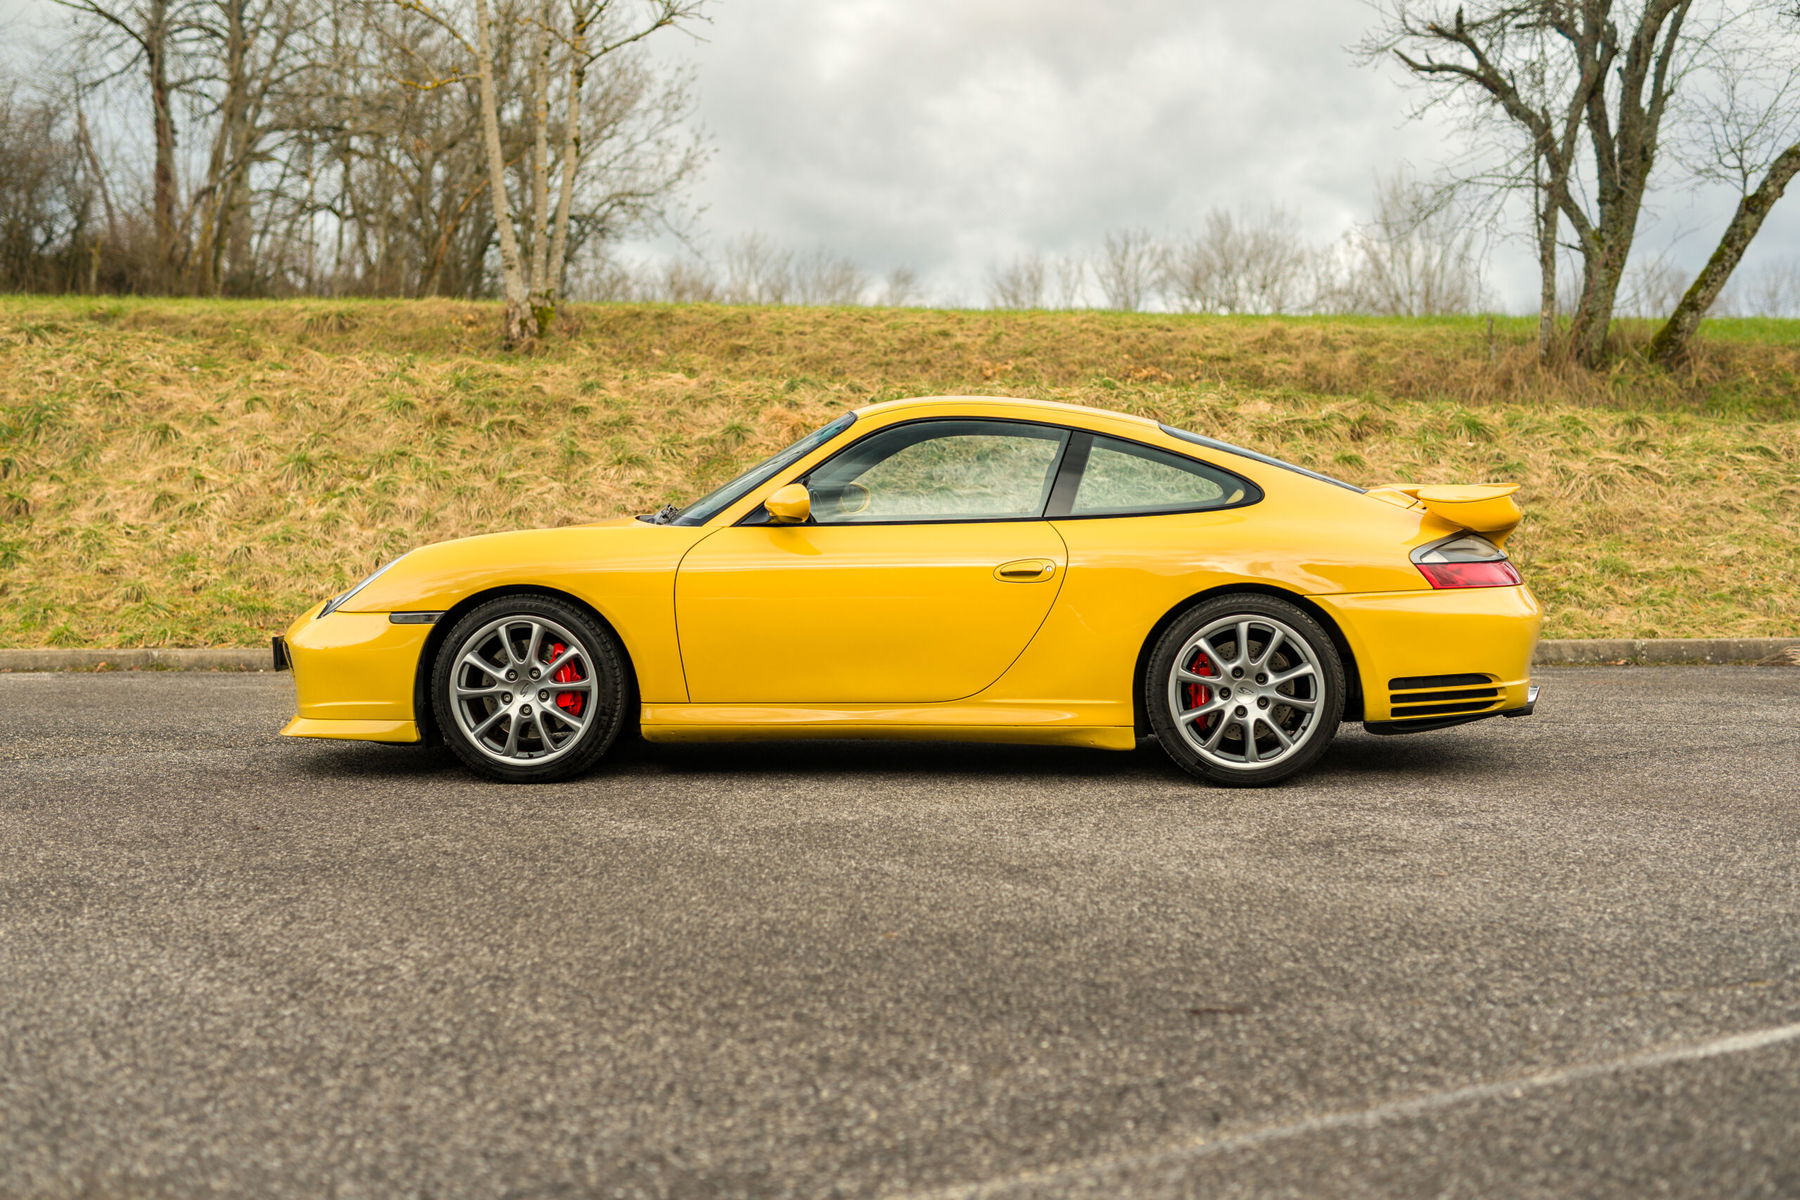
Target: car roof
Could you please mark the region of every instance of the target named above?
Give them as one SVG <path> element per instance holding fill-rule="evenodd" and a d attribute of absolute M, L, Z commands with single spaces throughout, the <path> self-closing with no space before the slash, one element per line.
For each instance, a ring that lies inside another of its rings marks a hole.
<path fill-rule="evenodd" d="M 881 402 L 855 410 L 859 417 L 878 415 L 904 410 L 919 409 L 1000 408 L 1017 411 L 1020 415 L 1042 419 L 1081 422 L 1098 418 L 1112 422 L 1124 422 L 1155 430 L 1157 422 L 1132 414 L 1095 407 L 1018 397 L 983 395 L 946 395 L 914 397 Z"/>

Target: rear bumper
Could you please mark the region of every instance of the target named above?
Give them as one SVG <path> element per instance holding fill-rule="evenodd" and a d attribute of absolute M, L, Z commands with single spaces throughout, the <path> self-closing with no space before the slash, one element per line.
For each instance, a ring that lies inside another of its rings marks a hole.
<path fill-rule="evenodd" d="M 420 654 L 431 631 L 430 625 L 392 623 L 386 613 L 337 612 L 320 619 L 317 606 L 294 623 L 274 645 L 277 664 L 285 657 L 295 683 L 297 714 L 281 732 L 288 736 L 405 742 L 422 740 L 414 712 L 414 691 Z"/>
<path fill-rule="evenodd" d="M 1354 654 L 1362 698 L 1362 720 L 1372 728 L 1390 723 L 1406 726 L 1376 732 L 1437 728 L 1510 712 L 1526 715 L 1533 704 L 1529 671 L 1543 614 L 1525 586 L 1498 587 L 1334 595 L 1310 597 L 1334 619 Z"/>

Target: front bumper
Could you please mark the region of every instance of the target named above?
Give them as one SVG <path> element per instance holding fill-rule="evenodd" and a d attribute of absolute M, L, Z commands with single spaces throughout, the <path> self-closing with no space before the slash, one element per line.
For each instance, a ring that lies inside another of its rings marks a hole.
<path fill-rule="evenodd" d="M 421 653 L 432 628 L 427 624 L 393 623 L 387 613 L 335 612 L 321 619 L 319 605 L 301 617 L 273 644 L 277 670 L 285 658 L 295 682 L 297 713 L 281 733 L 289 736 L 418 743 L 421 734 L 415 712 L 415 688 Z"/>

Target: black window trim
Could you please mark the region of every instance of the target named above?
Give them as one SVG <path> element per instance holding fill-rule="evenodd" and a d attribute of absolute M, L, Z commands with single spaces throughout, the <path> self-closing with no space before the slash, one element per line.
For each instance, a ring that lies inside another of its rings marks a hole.
<path fill-rule="evenodd" d="M 1330 484 L 1360 494 L 1366 494 L 1367 489 L 1316 471 L 1250 449 L 1170 426 L 1165 423 L 1159 423 L 1159 428 L 1166 434 L 1177 439 L 1221 452 L 1234 454 L 1262 464 L 1287 470 L 1323 483 Z"/>
<path fill-rule="evenodd" d="M 1069 480 L 1059 478 L 1051 493 L 1045 519 L 1058 521 L 1112 519 L 1129 519 L 1226 511 L 1251 506 L 1265 499 L 1264 490 L 1252 481 L 1215 463 L 1166 447 L 1158 446 L 1115 434 L 1076 429 L 1075 434 L 1083 443 Z M 1233 503 L 1075 514 L 1071 510 L 1095 438 L 1103 438 L 1186 459 L 1229 477 L 1243 490 L 1244 498 Z M 1065 456 L 1065 465 L 1073 458 L 1073 454 Z"/>
<path fill-rule="evenodd" d="M 1025 425 L 1053 430 L 1062 436 L 1056 460 L 1049 473 L 1052 483 L 1045 496 L 1053 496 L 1061 478 L 1070 445 L 1081 430 L 1052 422 L 1000 417 L 937 414 L 892 423 L 869 431 L 813 465 L 804 474 L 794 477 L 789 483 L 808 484 L 811 476 L 842 455 L 849 453 L 862 443 L 895 429 L 926 423 L 961 422 Z M 877 527 L 900 525 L 939 525 L 985 523 L 1012 523 L 1045 520 L 1046 502 L 1035 515 L 995 517 L 933 517 L 845 522 L 826 525 L 810 517 L 804 525 L 824 528 Z M 759 526 L 770 524 L 766 506 L 759 504 L 735 524 Z"/>
<path fill-rule="evenodd" d="M 1261 503 L 1266 493 L 1253 481 L 1212 461 L 1165 446 L 1159 446 L 1111 433 L 1103 433 L 1059 423 L 1022 418 L 936 414 L 895 422 L 866 432 L 783 485 L 808 483 L 812 474 L 869 439 L 900 427 L 931 422 L 966 421 L 1035 426 L 1054 430 L 1065 435 L 1044 505 L 1036 515 L 1009 517 L 947 517 L 848 522 L 824 525 L 809 517 L 805 525 L 826 528 L 878 527 L 901 525 L 938 525 L 1048 521 L 1134 519 L 1226 511 Z M 1102 437 L 1185 458 L 1227 475 L 1239 483 L 1245 498 L 1234 503 L 1139 511 L 1081 514 L 1069 513 L 1094 437 Z M 759 503 L 733 524 L 740 526 L 765 526 L 770 524 L 766 506 Z M 1304 468 L 1290 467 L 1310 475 Z M 1255 452 L 1241 452 L 1252 458 Z"/>

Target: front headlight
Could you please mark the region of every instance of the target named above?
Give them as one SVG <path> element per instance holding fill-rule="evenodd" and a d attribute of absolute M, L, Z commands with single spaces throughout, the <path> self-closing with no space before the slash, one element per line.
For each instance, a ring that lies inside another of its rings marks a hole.
<path fill-rule="evenodd" d="M 357 594 L 406 556 L 402 555 L 377 569 L 348 590 L 330 599 L 321 610 L 319 614 L 321 618 L 338 610 Z"/>

